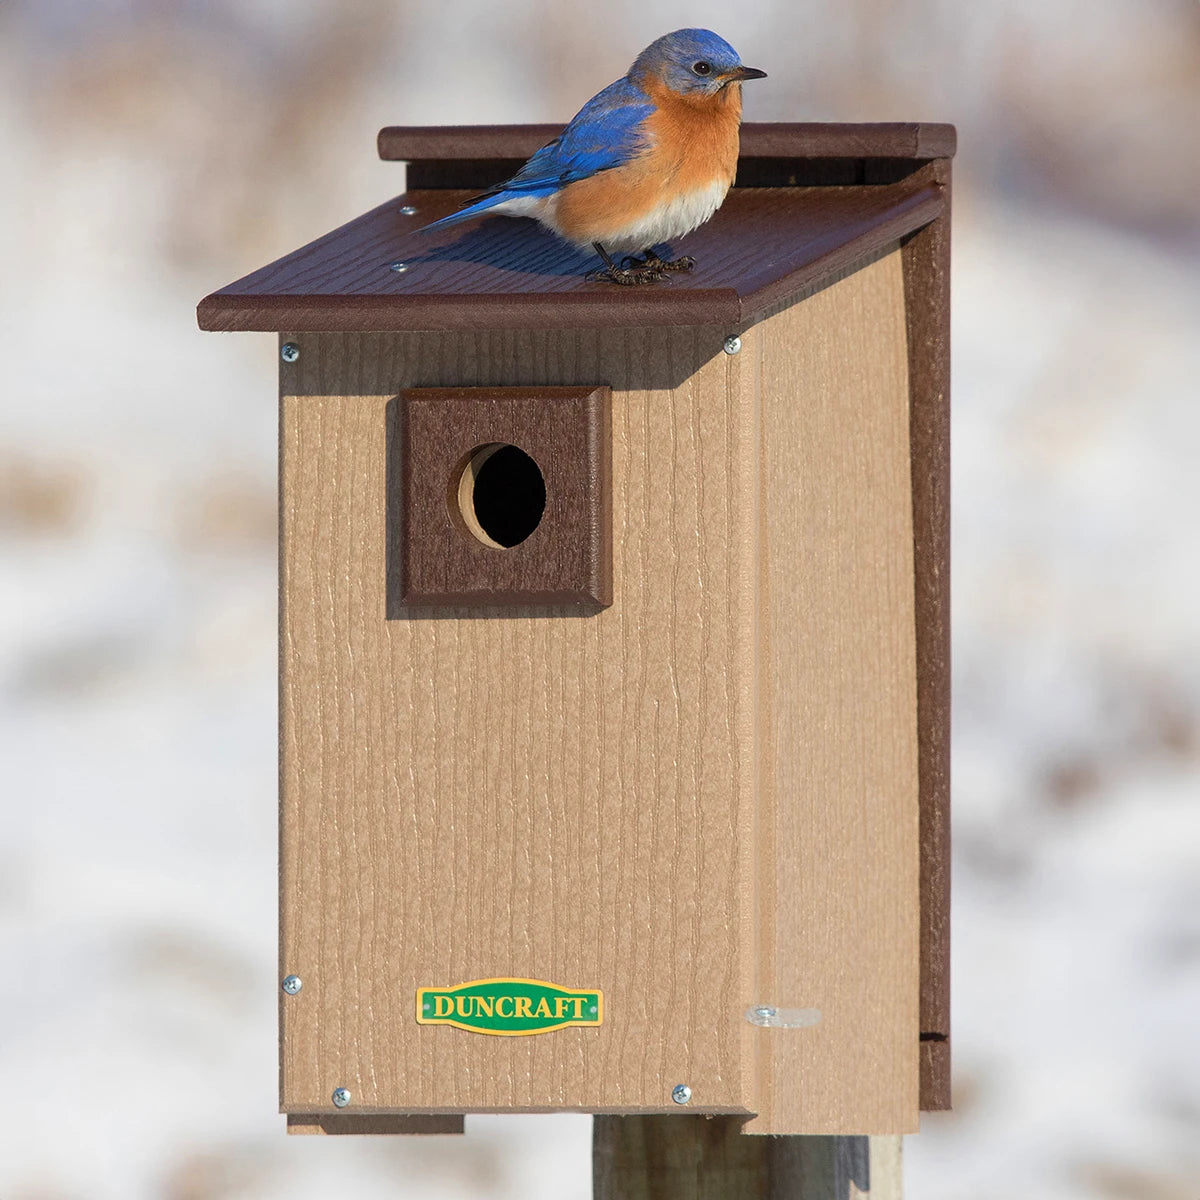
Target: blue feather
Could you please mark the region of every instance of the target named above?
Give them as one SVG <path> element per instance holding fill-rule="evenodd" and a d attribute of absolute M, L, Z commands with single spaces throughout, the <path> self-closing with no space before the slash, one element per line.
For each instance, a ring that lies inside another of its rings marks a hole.
<path fill-rule="evenodd" d="M 551 195 L 569 184 L 628 162 L 644 148 L 642 125 L 655 108 L 647 95 L 626 76 L 607 87 L 587 102 L 559 136 L 536 152 L 514 176 L 478 197 L 468 207 L 423 227 L 428 230 L 466 220 L 510 199 Z"/>

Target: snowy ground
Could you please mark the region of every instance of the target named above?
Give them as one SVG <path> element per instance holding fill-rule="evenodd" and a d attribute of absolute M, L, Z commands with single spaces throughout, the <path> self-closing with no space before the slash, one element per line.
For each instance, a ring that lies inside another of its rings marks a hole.
<path fill-rule="evenodd" d="M 433 40 L 446 6 L 295 5 L 79 4 L 58 1 L 0 8 L 0 244 L 5 277 L 0 287 L 0 745 L 6 818 L 0 836 L 0 1197 L 9 1200 L 355 1197 L 586 1197 L 590 1122 L 575 1117 L 469 1118 L 466 1139 L 285 1139 L 275 1108 L 275 639 L 273 339 L 199 335 L 191 311 L 198 296 L 399 190 L 398 168 L 371 160 L 373 129 L 390 121 L 533 120 L 564 116 L 651 35 L 687 22 L 724 27 L 718 5 L 653 3 L 627 34 L 588 28 L 595 55 L 496 106 L 507 77 L 481 23 L 456 61 Z M 957 1112 L 928 1118 L 905 1152 L 913 1200 L 1194 1200 L 1200 1163 L 1200 870 L 1200 564 L 1194 518 L 1200 510 L 1200 226 L 1171 191 L 1196 165 L 1184 154 L 1156 186 L 1141 142 L 1088 188 L 1070 157 L 1056 179 L 1054 131 L 1078 112 L 1077 92 L 1052 90 L 1052 48 L 1075 63 L 1068 24 L 1023 25 L 1045 68 L 1029 72 L 1040 105 L 1016 120 L 1014 72 L 986 26 L 963 31 L 962 55 L 1006 85 L 930 84 L 912 58 L 852 107 L 832 67 L 817 85 L 751 108 L 749 117 L 943 117 L 962 121 L 954 274 L 955 1046 Z M 1088 36 L 1122 52 L 1125 84 L 1142 58 L 1160 63 L 1194 110 L 1197 21 L 1187 5 L 1145 23 L 1115 0 Z M 436 98 L 401 68 L 423 55 L 470 75 L 470 86 Z M 786 84 L 766 4 L 748 25 L 746 57 Z M 579 46 L 531 0 L 515 10 L 559 60 Z M 874 6 L 864 1 L 829 37 L 846 63 L 865 34 Z M 1103 128 L 1127 119 L 1115 102 L 1092 113 Z M 938 5 L 919 4 L 913 18 L 941 29 Z M 1151 187 L 1125 189 L 1130 157 Z"/>

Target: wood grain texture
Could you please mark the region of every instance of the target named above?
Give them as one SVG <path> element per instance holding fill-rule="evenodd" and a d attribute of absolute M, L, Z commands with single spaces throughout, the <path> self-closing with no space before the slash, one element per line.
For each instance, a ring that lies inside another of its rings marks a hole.
<path fill-rule="evenodd" d="M 745 1111 L 750 1087 L 744 1050 L 752 941 L 740 935 L 748 909 L 754 767 L 753 660 L 753 413 L 729 387 L 731 359 L 721 351 L 723 329 L 456 335 L 298 335 L 300 361 L 282 368 L 282 405 L 281 958 L 306 986 L 282 1008 L 282 1108 L 327 1113 L 333 1087 L 349 1087 L 358 1111 L 481 1111 L 559 1109 L 672 1111 L 671 1086 L 688 1079 L 699 1111 Z M 488 609 L 439 609 L 420 619 L 385 619 L 385 408 L 407 386 L 593 385 L 601 379 L 613 386 L 614 606 L 590 617 L 533 609 L 486 620 Z M 511 974 L 605 991 L 605 1024 L 530 1037 L 494 1038 L 412 1020 L 415 988 Z"/>
<path fill-rule="evenodd" d="M 301 974 L 306 989 L 282 1007 L 282 1104 L 291 1112 L 328 1113 L 332 1087 L 349 1086 L 361 1111 L 632 1110 L 677 1114 L 669 1089 L 687 1081 L 696 1112 L 758 1114 L 751 1132 L 857 1134 L 915 1129 L 918 1064 L 917 736 L 904 284 L 897 249 L 749 330 L 739 356 L 721 353 L 723 328 L 416 334 L 286 334 L 302 348 L 298 362 L 282 365 L 281 974 Z M 595 385 L 613 387 L 614 607 L 582 619 L 565 610 L 434 609 L 420 618 L 386 619 L 387 404 L 408 386 Z M 498 975 L 530 976 L 605 991 L 605 1025 L 527 1038 L 492 1038 L 411 1020 L 414 989 Z M 743 1015 L 755 1003 L 821 1008 L 822 1024 L 801 1030 L 755 1028 Z"/>
<path fill-rule="evenodd" d="M 920 1106 L 923 1111 L 949 1110 L 952 1106 L 951 1083 L 951 1050 L 948 1037 L 931 1037 L 923 1036 L 920 1045 Z"/>
<path fill-rule="evenodd" d="M 924 168 L 923 177 L 943 190 L 947 208 L 940 218 L 905 241 L 903 251 L 911 404 L 910 428 L 913 450 L 913 505 L 918 676 L 918 714 L 921 790 L 921 1033 L 931 1045 L 922 1045 L 921 1106 L 925 1111 L 950 1108 L 950 722 L 951 713 L 950 544 L 950 161 L 942 158 Z"/>
<path fill-rule="evenodd" d="M 953 155 L 957 144 L 954 126 L 935 123 L 810 123 L 790 122 L 768 123 L 745 122 L 741 127 L 741 157 L 856 158 L 871 157 L 928 159 Z M 492 159 L 524 160 L 563 131 L 562 124 L 492 126 L 391 126 L 382 128 L 377 137 L 378 152 L 381 159 L 406 161 Z"/>
<path fill-rule="evenodd" d="M 389 464 L 401 463 L 399 495 L 389 495 L 389 544 L 399 543 L 397 578 L 389 569 L 387 614 L 399 618 L 405 605 L 480 605 L 575 604 L 594 609 L 612 601 L 611 498 L 611 407 L 608 387 L 406 389 L 394 407 L 399 421 L 389 424 Z M 541 471 L 546 493 L 545 511 L 532 534 L 520 543 L 503 549 L 472 535 L 459 511 L 458 497 L 447 493 L 475 450 L 496 443 L 515 445 L 532 458 Z"/>
<path fill-rule="evenodd" d="M 769 1148 L 773 1139 L 743 1137 L 741 1118 L 678 1116 L 596 1116 L 593 1131 L 593 1199 L 598 1200 L 753 1200 L 772 1196 Z"/>
<path fill-rule="evenodd" d="M 760 1138 L 741 1136 L 741 1121 L 736 1118 L 633 1116 L 595 1118 L 593 1154 L 593 1195 L 596 1200 L 854 1200 L 865 1195 L 875 1200 L 901 1200 L 900 1169 L 901 1137 L 805 1136 Z"/>
<path fill-rule="evenodd" d="M 454 1135 L 464 1133 L 464 1118 L 460 1115 L 350 1115 L 340 1112 L 336 1114 L 287 1114 L 287 1134 L 294 1135 L 338 1136 L 343 1135 Z"/>
<path fill-rule="evenodd" d="M 764 733 L 759 801 L 759 1002 L 784 1008 L 819 1008 L 823 1020 L 806 1030 L 756 1028 L 759 1116 L 747 1129 L 767 1133 L 901 1133 L 917 1128 L 919 936 L 917 719 L 908 389 L 904 289 L 898 250 L 748 331 L 740 358 L 762 395 L 761 688 Z"/>
<path fill-rule="evenodd" d="M 457 209 L 469 194 L 446 189 L 407 193 L 205 298 L 197 308 L 200 327 L 211 330 L 380 331 L 582 328 L 721 325 L 728 334 L 761 317 L 774 305 L 822 283 L 933 220 L 943 209 L 938 186 L 905 181 L 886 185 L 805 188 L 791 187 L 734 189 L 713 219 L 672 247 L 697 259 L 697 268 L 668 282 L 629 289 L 583 279 L 599 259 L 575 250 L 533 221 L 493 216 L 468 225 L 421 233 L 422 226 Z M 403 273 L 389 269 L 394 261 L 408 264 Z M 417 208 L 414 216 L 401 213 L 405 205 Z"/>

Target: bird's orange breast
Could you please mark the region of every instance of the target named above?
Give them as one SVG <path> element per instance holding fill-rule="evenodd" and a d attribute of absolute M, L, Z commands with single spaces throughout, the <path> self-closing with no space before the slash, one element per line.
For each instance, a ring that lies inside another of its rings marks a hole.
<path fill-rule="evenodd" d="M 656 109 L 646 120 L 645 129 L 654 146 L 648 154 L 654 159 L 656 170 L 670 177 L 681 192 L 707 186 L 718 178 L 732 184 L 736 170 L 741 112 L 741 84 L 730 84 L 712 96 L 685 97 L 654 81 L 648 81 L 644 86 Z"/>
<path fill-rule="evenodd" d="M 648 148 L 628 163 L 569 185 L 555 197 L 553 220 L 561 235 L 578 243 L 617 239 L 622 231 L 682 196 L 718 187 L 723 191 L 731 185 L 736 171 L 741 104 L 740 85 L 731 84 L 713 97 L 686 99 L 652 82 L 643 85 L 656 107 L 643 126 Z"/>

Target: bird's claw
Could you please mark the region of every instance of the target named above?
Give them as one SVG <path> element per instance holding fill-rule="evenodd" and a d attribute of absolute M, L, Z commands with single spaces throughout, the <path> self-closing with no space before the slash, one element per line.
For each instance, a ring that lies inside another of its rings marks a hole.
<path fill-rule="evenodd" d="M 646 251 L 643 257 L 627 256 L 621 260 L 620 268 L 626 270 L 636 270 L 642 268 L 647 268 L 662 272 L 686 271 L 692 269 L 695 265 L 695 259 L 690 256 L 683 256 L 674 260 L 664 260 L 652 251 Z"/>
<path fill-rule="evenodd" d="M 640 256 L 625 256 L 618 265 L 608 261 L 606 267 L 589 272 L 585 277 L 588 282 L 612 282 L 625 286 L 656 282 L 666 279 L 670 272 L 688 271 L 694 267 L 696 261 L 690 256 L 683 256 L 674 260 L 664 260 L 651 250 Z"/>
<path fill-rule="evenodd" d="M 640 264 L 633 266 L 613 266 L 591 271 L 584 277 L 587 282 L 611 282 L 625 286 L 644 284 L 663 280 L 665 275 L 661 267 Z"/>
<path fill-rule="evenodd" d="M 687 271 L 692 269 L 695 265 L 695 259 L 691 256 L 683 256 L 677 259 L 668 261 L 662 260 L 658 260 L 662 270 L 669 271 Z"/>

